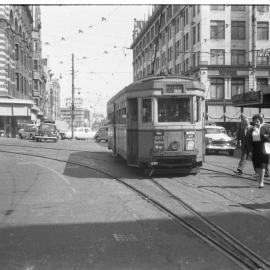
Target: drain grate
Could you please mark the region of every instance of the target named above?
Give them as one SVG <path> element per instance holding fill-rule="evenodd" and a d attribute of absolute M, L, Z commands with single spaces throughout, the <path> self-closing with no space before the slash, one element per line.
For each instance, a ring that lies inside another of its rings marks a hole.
<path fill-rule="evenodd" d="M 113 234 L 114 239 L 119 242 L 131 242 L 138 241 L 137 237 L 133 234 Z"/>

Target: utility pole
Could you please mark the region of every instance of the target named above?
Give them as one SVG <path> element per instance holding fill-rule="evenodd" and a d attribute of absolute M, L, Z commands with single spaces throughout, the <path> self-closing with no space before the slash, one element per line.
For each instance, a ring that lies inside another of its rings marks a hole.
<path fill-rule="evenodd" d="M 72 93 L 71 108 L 71 125 L 72 135 L 72 139 L 74 139 L 74 55 L 72 52 Z"/>

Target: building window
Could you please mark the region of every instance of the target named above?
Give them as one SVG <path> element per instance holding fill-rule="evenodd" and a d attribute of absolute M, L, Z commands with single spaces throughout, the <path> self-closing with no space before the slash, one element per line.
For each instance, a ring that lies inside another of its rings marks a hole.
<path fill-rule="evenodd" d="M 179 15 L 176 19 L 175 24 L 175 33 L 178 33 L 180 30 L 180 25 L 179 21 L 180 23 L 179 17 Z"/>
<path fill-rule="evenodd" d="M 269 12 L 269 5 L 261 5 L 257 6 L 257 11 L 260 12 Z"/>
<path fill-rule="evenodd" d="M 196 43 L 196 27 L 195 25 L 192 29 L 193 41 L 193 45 L 197 44 Z"/>
<path fill-rule="evenodd" d="M 196 5 L 193 5 L 192 8 L 192 14 L 194 18 L 196 15 Z"/>
<path fill-rule="evenodd" d="M 38 61 L 37 60 L 33 60 L 33 68 L 36 72 L 38 69 Z"/>
<path fill-rule="evenodd" d="M 185 52 L 188 51 L 189 47 L 189 34 L 187 33 L 184 37 L 184 45 L 185 47 L 184 48 Z"/>
<path fill-rule="evenodd" d="M 223 21 L 211 21 L 210 24 L 210 38 L 213 39 L 224 39 L 225 37 L 225 22 Z"/>
<path fill-rule="evenodd" d="M 224 65 L 225 63 L 225 50 L 217 49 L 211 49 L 210 54 L 210 63 L 213 65 Z"/>
<path fill-rule="evenodd" d="M 246 26 L 246 25 L 245 21 L 232 21 L 231 24 L 231 39 L 238 40 L 245 40 Z"/>
<path fill-rule="evenodd" d="M 172 16 L 172 5 L 169 5 L 166 11 L 166 21 L 167 23 Z"/>
<path fill-rule="evenodd" d="M 168 41 L 171 40 L 172 36 L 171 26 L 168 26 Z"/>
<path fill-rule="evenodd" d="M 257 59 L 256 64 L 259 66 L 265 66 L 270 64 L 269 60 L 269 56 L 257 56 Z"/>
<path fill-rule="evenodd" d="M 269 38 L 269 23 L 267 22 L 257 22 L 257 40 L 268 40 Z"/>
<path fill-rule="evenodd" d="M 200 40 L 200 23 L 198 23 L 197 26 L 197 42 L 201 41 Z"/>
<path fill-rule="evenodd" d="M 36 52 L 38 51 L 38 42 L 36 40 L 32 43 L 35 43 L 33 44 L 34 46 L 33 47 L 33 51 Z"/>
<path fill-rule="evenodd" d="M 216 100 L 223 100 L 224 98 L 224 79 L 222 78 L 211 78 L 210 81 L 211 82 L 210 89 L 210 98 Z"/>
<path fill-rule="evenodd" d="M 184 71 L 187 71 L 189 68 L 189 58 L 187 58 L 186 60 L 185 58 L 184 65 Z"/>
<path fill-rule="evenodd" d="M 19 80 L 20 76 L 19 78 L 19 72 L 18 74 L 16 71 L 15 76 L 16 89 L 19 93 L 20 89 L 20 78 Z"/>
<path fill-rule="evenodd" d="M 196 52 L 194 52 L 192 56 L 192 67 L 195 67 L 196 65 Z"/>
<path fill-rule="evenodd" d="M 34 84 L 33 87 L 35 91 L 38 91 L 38 80 L 33 80 Z"/>
<path fill-rule="evenodd" d="M 184 10 L 183 14 L 183 18 L 184 26 L 186 26 L 187 25 L 189 20 L 188 15 L 188 7 Z"/>
<path fill-rule="evenodd" d="M 268 78 L 257 78 L 257 89 L 258 91 L 262 89 L 264 87 L 268 85 Z"/>
<path fill-rule="evenodd" d="M 175 44 L 175 57 L 178 57 L 180 54 L 180 41 L 178 40 Z"/>
<path fill-rule="evenodd" d="M 19 59 L 19 44 L 15 44 L 15 60 L 18 61 Z"/>
<path fill-rule="evenodd" d="M 246 7 L 245 5 L 232 5 L 231 8 L 232 11 L 245 11 Z"/>
<path fill-rule="evenodd" d="M 244 93 L 245 91 L 245 79 L 243 78 L 232 78 L 231 81 L 231 94 L 232 96 Z"/>
<path fill-rule="evenodd" d="M 212 11 L 215 10 L 225 10 L 225 5 L 211 5 L 210 8 Z"/>
<path fill-rule="evenodd" d="M 246 54 L 245 50 L 232 50 L 231 53 L 231 64 L 234 65 L 242 65 L 246 64 Z"/>
<path fill-rule="evenodd" d="M 169 47 L 168 50 L 168 61 L 171 61 L 172 59 L 172 47 Z"/>

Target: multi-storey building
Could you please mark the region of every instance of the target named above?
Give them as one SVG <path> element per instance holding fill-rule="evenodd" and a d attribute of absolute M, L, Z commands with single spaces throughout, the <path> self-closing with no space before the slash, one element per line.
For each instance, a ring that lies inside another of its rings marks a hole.
<path fill-rule="evenodd" d="M 33 16 L 32 35 L 32 70 L 33 74 L 32 78 L 32 95 L 35 106 L 31 109 L 37 111 L 33 117 L 35 121 L 39 121 L 43 118 L 45 111 L 45 106 L 46 99 L 45 92 L 45 86 L 47 79 L 44 70 L 42 55 L 41 29 L 41 15 L 40 6 L 36 5 L 31 7 Z"/>
<path fill-rule="evenodd" d="M 233 106 L 231 96 L 250 91 L 256 91 L 265 85 L 270 84 L 270 64 L 269 55 L 262 55 L 257 52 L 269 48 L 269 32 L 270 14 L 268 5 L 253 6 L 249 5 L 156 5 L 149 20 L 145 22 L 135 22 L 131 49 L 133 49 L 133 77 L 135 81 L 150 75 L 173 74 L 195 77 L 203 82 L 206 88 L 206 121 L 219 123 L 232 130 L 239 121 L 239 116 L 242 111 L 249 116 L 259 111 L 255 108 L 239 108 Z M 262 109 L 265 116 L 270 119 L 269 109 Z"/>
<path fill-rule="evenodd" d="M 17 131 L 18 121 L 21 121 L 31 119 L 31 110 L 33 103 L 31 99 L 32 97 L 32 67 L 31 69 L 32 53 L 31 49 L 32 43 L 32 25 L 33 19 L 31 9 L 26 5 L 21 6 L 7 5 L 2 5 L 0 8 L 0 130 L 4 130 L 7 136 L 15 136 Z"/>

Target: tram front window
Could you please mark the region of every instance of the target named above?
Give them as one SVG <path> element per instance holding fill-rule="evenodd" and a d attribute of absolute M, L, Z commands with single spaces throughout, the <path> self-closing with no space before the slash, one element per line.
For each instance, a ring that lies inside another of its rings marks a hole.
<path fill-rule="evenodd" d="M 191 120 L 190 98 L 162 98 L 158 99 L 158 122 L 190 122 Z"/>

